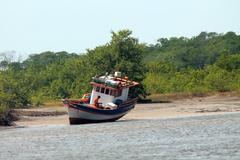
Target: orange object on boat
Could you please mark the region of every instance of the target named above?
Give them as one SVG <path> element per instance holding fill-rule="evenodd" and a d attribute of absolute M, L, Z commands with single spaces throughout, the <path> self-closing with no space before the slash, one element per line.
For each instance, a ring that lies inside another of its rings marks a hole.
<path fill-rule="evenodd" d="M 89 103 L 90 101 L 90 93 L 86 93 L 88 94 L 84 94 L 82 98 L 79 100 L 84 103 Z"/>

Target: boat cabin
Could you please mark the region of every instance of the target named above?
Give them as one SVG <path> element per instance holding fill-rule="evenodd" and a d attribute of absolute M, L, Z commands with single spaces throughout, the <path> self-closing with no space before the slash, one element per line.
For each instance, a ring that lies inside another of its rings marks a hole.
<path fill-rule="evenodd" d="M 102 103 L 103 106 L 105 106 L 109 103 L 113 103 L 117 105 L 127 100 L 128 99 L 129 89 L 131 87 L 138 85 L 138 83 L 136 82 L 131 81 L 126 77 L 121 77 L 121 73 L 116 71 L 114 76 L 108 75 L 99 77 L 95 77 L 93 78 L 93 82 L 91 82 L 91 84 L 93 87 L 91 94 L 90 104 L 94 104 L 94 99 L 98 96 L 100 96 L 99 102 Z"/>

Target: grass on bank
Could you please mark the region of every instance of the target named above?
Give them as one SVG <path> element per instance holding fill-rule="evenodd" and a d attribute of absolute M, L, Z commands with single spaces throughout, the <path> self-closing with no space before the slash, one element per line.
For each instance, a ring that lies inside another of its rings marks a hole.
<path fill-rule="evenodd" d="M 214 96 L 233 96 L 240 97 L 240 91 L 236 91 L 232 92 L 219 92 L 203 93 L 198 93 L 200 94 L 192 93 L 180 93 L 164 94 L 153 94 L 146 97 L 146 99 L 152 99 L 150 100 L 154 103 L 158 103 L 158 102 L 162 103 L 167 102 L 171 102 L 176 100 L 185 99 L 189 99 L 197 97 L 201 97 Z"/>

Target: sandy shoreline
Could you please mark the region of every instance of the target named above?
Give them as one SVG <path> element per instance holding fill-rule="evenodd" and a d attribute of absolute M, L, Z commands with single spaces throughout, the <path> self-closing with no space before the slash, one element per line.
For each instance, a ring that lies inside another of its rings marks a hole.
<path fill-rule="evenodd" d="M 240 112 L 240 98 L 231 96 L 209 96 L 211 97 L 197 98 L 177 100 L 170 103 L 160 103 L 138 104 L 136 105 L 135 109 L 121 119 L 121 120 L 148 119 L 174 118 L 179 117 L 193 116 L 212 115 L 229 112 Z M 22 126 L 45 125 L 69 125 L 68 119 L 68 115 L 66 113 L 66 108 L 62 106 L 57 106 L 55 107 L 48 108 L 28 109 L 31 111 L 35 112 L 47 113 L 46 115 L 44 114 L 41 116 L 28 116 L 30 115 L 23 116 L 20 120 L 15 122 L 17 126 Z M 51 114 L 52 113 L 59 113 L 61 114 Z"/>

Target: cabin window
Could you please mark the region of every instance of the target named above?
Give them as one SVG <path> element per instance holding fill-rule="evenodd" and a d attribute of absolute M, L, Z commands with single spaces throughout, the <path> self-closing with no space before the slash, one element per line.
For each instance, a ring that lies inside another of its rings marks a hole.
<path fill-rule="evenodd" d="M 101 93 L 104 93 L 105 89 L 106 88 L 101 88 Z"/>
<path fill-rule="evenodd" d="M 96 92 L 99 92 L 100 91 L 100 87 L 98 85 L 96 88 Z"/>
<path fill-rule="evenodd" d="M 113 90 L 113 96 L 116 97 L 117 95 L 117 90 Z"/>
<path fill-rule="evenodd" d="M 122 94 L 122 90 L 118 90 L 117 93 L 117 97 L 121 96 Z"/>
<path fill-rule="evenodd" d="M 105 92 L 105 94 L 109 94 L 109 89 L 106 89 Z"/>
<path fill-rule="evenodd" d="M 108 93 L 112 96 L 114 96 L 114 90 L 110 90 L 110 93 Z"/>
<path fill-rule="evenodd" d="M 112 90 L 106 91 L 108 90 L 107 88 L 105 92 L 107 95 L 107 93 L 112 96 L 117 97 L 121 96 L 122 94 L 122 90 Z"/>

